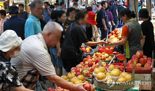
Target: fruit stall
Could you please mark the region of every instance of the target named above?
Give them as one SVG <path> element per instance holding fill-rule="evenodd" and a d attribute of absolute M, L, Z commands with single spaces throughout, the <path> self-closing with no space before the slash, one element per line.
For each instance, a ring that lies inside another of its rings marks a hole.
<path fill-rule="evenodd" d="M 105 44 L 103 45 L 99 45 L 95 48 L 94 49 L 89 46 L 82 46 L 81 48 L 81 52 L 82 50 L 84 56 L 83 61 L 78 64 L 77 66 L 72 68 L 70 72 L 65 75 L 62 76 L 62 78 L 74 84 L 81 84 L 88 91 L 132 91 L 147 90 L 147 91 L 152 89 L 152 81 L 151 79 L 153 67 L 153 59 L 144 55 L 142 51 L 137 51 L 135 55 L 132 56 L 131 59 L 127 60 L 124 54 L 120 53 L 115 50 L 115 47 L 110 45 Z M 107 42 L 113 42 L 117 41 L 121 38 L 120 33 L 119 31 L 115 30 L 109 34 L 109 35 L 107 39 L 104 40 Z M 69 91 L 62 88 L 58 87 L 54 90 L 57 91 Z"/>

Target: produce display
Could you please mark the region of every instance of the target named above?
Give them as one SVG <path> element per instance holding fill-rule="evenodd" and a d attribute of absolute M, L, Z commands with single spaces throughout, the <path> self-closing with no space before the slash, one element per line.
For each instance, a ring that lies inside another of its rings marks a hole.
<path fill-rule="evenodd" d="M 131 84 L 132 81 L 133 83 L 134 77 L 133 79 L 135 73 L 150 73 L 152 72 L 152 68 L 153 62 L 151 58 L 145 56 L 142 51 L 137 51 L 137 53 L 136 54 L 132 56 L 132 57 L 128 62 L 124 54 L 119 53 L 115 51 L 114 52 L 114 47 L 110 46 L 101 46 L 99 45 L 94 49 L 88 46 L 82 46 L 81 48 L 81 52 L 82 50 L 83 54 L 87 54 L 83 59 L 77 66 L 72 68 L 70 72 L 65 75 L 62 76 L 63 79 L 74 84 L 83 86 L 87 91 L 94 91 L 95 87 L 101 88 L 105 90 L 125 90 L 131 88 L 135 84 Z M 109 39 L 108 37 L 109 42 L 115 42 L 119 40 L 120 40 L 121 36 L 119 31 L 117 30 L 115 30 L 109 34 Z M 51 91 L 70 91 L 65 89 L 58 87 L 54 90 Z"/>
<path fill-rule="evenodd" d="M 127 71 L 130 72 L 131 72 L 133 68 L 135 68 L 135 72 L 138 73 L 151 73 L 152 71 L 152 65 L 153 67 L 152 59 L 151 58 L 144 55 L 142 51 L 137 51 L 135 55 L 132 56 L 131 60 L 128 61 L 127 66 Z"/>
<path fill-rule="evenodd" d="M 108 38 L 107 42 L 112 43 L 118 42 L 121 38 L 121 31 L 120 31 L 116 29 L 112 31 L 108 36 Z"/>

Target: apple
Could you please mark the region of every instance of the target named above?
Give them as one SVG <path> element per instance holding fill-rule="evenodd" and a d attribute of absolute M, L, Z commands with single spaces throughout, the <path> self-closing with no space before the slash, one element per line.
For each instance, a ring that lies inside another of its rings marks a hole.
<path fill-rule="evenodd" d="M 112 63 L 109 67 L 109 70 L 112 71 L 115 67 Z"/>
<path fill-rule="evenodd" d="M 129 68 L 133 68 L 133 64 L 128 64 L 127 67 Z"/>
<path fill-rule="evenodd" d="M 138 51 L 137 50 L 136 55 L 138 58 L 142 58 L 143 56 L 143 52 L 142 51 Z"/>
<path fill-rule="evenodd" d="M 144 68 L 151 68 L 151 64 L 150 63 L 146 63 L 144 66 Z"/>
<path fill-rule="evenodd" d="M 84 76 L 89 77 L 91 76 L 89 71 L 90 70 L 87 69 L 83 70 L 83 74 Z"/>
<path fill-rule="evenodd" d="M 100 72 L 99 68 L 95 68 L 94 73 L 97 74 Z"/>
<path fill-rule="evenodd" d="M 141 63 L 137 63 L 136 66 L 137 68 L 142 67 L 142 64 Z"/>
<path fill-rule="evenodd" d="M 87 47 L 86 50 L 87 54 L 88 53 L 91 51 L 91 47 Z"/>
<path fill-rule="evenodd" d="M 118 78 L 117 82 L 125 82 L 127 80 L 123 77 L 119 77 L 121 78 Z"/>
<path fill-rule="evenodd" d="M 99 60 L 97 60 L 96 59 L 95 64 L 99 63 Z"/>
<path fill-rule="evenodd" d="M 93 65 L 93 62 L 90 62 L 89 60 L 88 65 L 90 67 L 94 66 Z"/>
<path fill-rule="evenodd" d="M 70 79 L 76 76 L 75 75 L 73 72 L 71 72 L 67 74 L 67 77 Z"/>
<path fill-rule="evenodd" d="M 152 63 L 152 59 L 151 58 L 147 58 L 147 63 L 151 63 L 150 64 Z"/>
<path fill-rule="evenodd" d="M 84 52 L 86 52 L 86 48 L 85 47 L 81 47 L 81 50 Z"/>
<path fill-rule="evenodd" d="M 133 55 L 131 60 L 136 62 L 137 64 L 138 62 L 138 57 L 135 55 Z"/>
<path fill-rule="evenodd" d="M 140 58 L 139 61 L 143 66 L 147 63 L 147 59 L 145 58 Z"/>
<path fill-rule="evenodd" d="M 82 75 L 78 75 L 77 78 L 83 81 L 85 80 L 84 76 Z"/>
<path fill-rule="evenodd" d="M 106 71 L 105 67 L 99 67 L 99 69 L 98 67 L 99 71 L 105 73 L 103 72 L 107 72 Z"/>
<path fill-rule="evenodd" d="M 129 73 L 125 72 L 122 72 L 120 75 L 120 77 L 124 77 Z"/>
<path fill-rule="evenodd" d="M 132 79 L 132 75 L 131 74 L 127 74 L 123 77 L 125 77 L 126 81 L 131 81 Z"/>
<path fill-rule="evenodd" d="M 61 76 L 61 78 L 63 78 L 65 80 L 69 79 L 66 77 L 68 76 Z"/>
<path fill-rule="evenodd" d="M 106 67 L 106 62 L 103 62 L 101 63 L 103 67 Z"/>
<path fill-rule="evenodd" d="M 88 83 L 84 83 L 86 84 L 83 84 L 84 89 L 87 91 L 92 91 L 92 85 Z"/>
<path fill-rule="evenodd" d="M 109 73 L 113 76 L 119 76 L 121 73 L 122 72 L 118 69 L 114 69 Z"/>
<path fill-rule="evenodd" d="M 101 73 L 96 74 L 96 78 L 99 80 L 102 80 L 106 78 L 106 77 L 105 73 L 99 72 Z"/>

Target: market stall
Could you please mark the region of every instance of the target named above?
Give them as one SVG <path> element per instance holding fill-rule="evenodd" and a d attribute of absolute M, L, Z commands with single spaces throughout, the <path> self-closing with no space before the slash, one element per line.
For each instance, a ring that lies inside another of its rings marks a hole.
<path fill-rule="evenodd" d="M 116 91 L 128 91 L 151 90 L 152 88 L 152 77 L 153 63 L 153 59 L 144 55 L 142 51 L 137 51 L 136 54 L 131 57 L 131 59 L 127 60 L 125 55 L 116 51 L 114 45 L 110 45 L 110 42 L 114 42 L 119 40 L 121 37 L 121 32 L 118 30 L 113 30 L 104 41 L 104 45 L 99 45 L 95 48 L 94 49 L 89 46 L 86 46 L 82 45 L 81 48 L 84 57 L 82 62 L 75 67 L 72 68 L 70 72 L 65 75 L 62 76 L 62 78 L 74 84 L 81 85 L 88 91 L 105 91 L 109 90 Z M 62 88 L 58 87 L 54 90 L 50 89 L 49 91 L 69 91 Z"/>

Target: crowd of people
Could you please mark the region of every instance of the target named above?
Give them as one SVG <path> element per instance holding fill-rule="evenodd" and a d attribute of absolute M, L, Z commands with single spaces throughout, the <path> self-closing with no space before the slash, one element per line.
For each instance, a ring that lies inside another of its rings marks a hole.
<path fill-rule="evenodd" d="M 33 90 L 38 89 L 39 86 L 40 91 L 48 90 L 42 86 L 47 84 L 43 83 L 37 86 L 36 85 L 43 80 L 47 80 L 51 83 L 66 89 L 73 91 L 86 91 L 83 87 L 79 85 L 78 86 L 70 83 L 64 80 L 60 77 L 63 73 L 63 67 L 66 72 L 70 72 L 71 68 L 79 64 L 82 60 L 82 53 L 80 48 L 83 43 L 89 46 L 96 46 L 97 44 L 101 44 L 103 39 L 107 38 L 108 34 L 116 28 L 122 27 L 122 36 L 121 40 L 111 44 L 117 46 L 123 45 L 123 49 L 125 54 L 127 58 L 131 58 L 132 55 L 136 53 L 137 50 L 143 50 L 145 55 L 151 57 L 153 52 L 155 49 L 154 36 L 153 32 L 154 30 L 153 25 L 150 20 L 151 20 L 147 9 L 141 9 L 139 12 L 139 18 L 144 22 L 140 25 L 137 19 L 135 13 L 126 8 L 125 8 L 116 1 L 106 2 L 108 1 L 101 1 L 100 5 L 96 5 L 97 8 L 94 12 L 93 7 L 88 7 L 83 10 L 78 9 L 77 4 L 74 6 L 66 9 L 63 2 L 59 4 L 51 5 L 47 2 L 36 0 L 31 2 L 29 6 L 31 13 L 24 11 L 24 5 L 19 3 L 18 7 L 16 6 L 10 6 L 8 12 L 4 10 L 0 10 L 0 91 L 9 91 L 13 90 L 18 91 L 29 91 Z M 9 17 L 5 14 L 9 13 Z"/>

